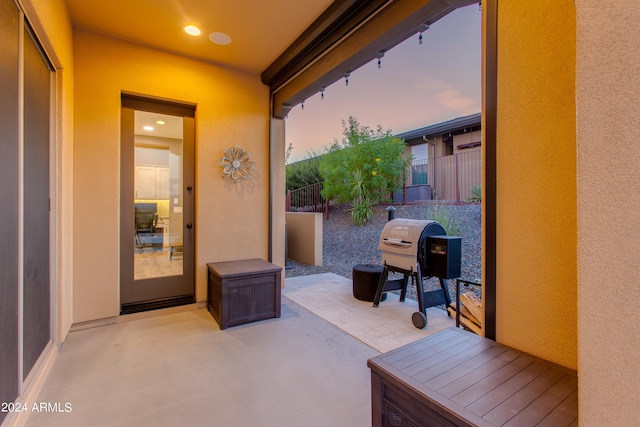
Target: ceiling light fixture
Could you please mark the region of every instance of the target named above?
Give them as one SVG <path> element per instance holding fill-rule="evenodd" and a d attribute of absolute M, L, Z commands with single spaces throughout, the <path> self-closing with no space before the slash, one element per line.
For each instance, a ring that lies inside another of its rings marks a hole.
<path fill-rule="evenodd" d="M 222 45 L 226 45 L 230 44 L 232 40 L 230 36 L 224 33 L 220 32 L 212 32 L 209 36 L 210 41 L 214 43 L 215 44 Z"/>
<path fill-rule="evenodd" d="M 201 34 L 201 30 L 197 27 L 193 25 L 188 25 L 184 27 L 184 31 L 188 34 L 192 36 L 198 36 Z"/>
<path fill-rule="evenodd" d="M 156 124 L 160 125 L 164 125 L 165 123 L 166 122 L 162 120 L 158 120 L 157 119 Z"/>
<path fill-rule="evenodd" d="M 143 129 L 146 131 L 153 131 L 154 129 L 154 127 L 152 126 L 146 125 L 148 126 L 144 126 Z"/>

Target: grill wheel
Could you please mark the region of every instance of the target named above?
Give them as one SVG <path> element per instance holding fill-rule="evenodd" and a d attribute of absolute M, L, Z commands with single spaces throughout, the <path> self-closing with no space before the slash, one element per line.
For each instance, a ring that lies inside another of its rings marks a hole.
<path fill-rule="evenodd" d="M 421 312 L 414 312 L 412 315 L 412 322 L 415 327 L 419 329 L 423 329 L 427 324 L 427 318 L 425 314 Z"/>

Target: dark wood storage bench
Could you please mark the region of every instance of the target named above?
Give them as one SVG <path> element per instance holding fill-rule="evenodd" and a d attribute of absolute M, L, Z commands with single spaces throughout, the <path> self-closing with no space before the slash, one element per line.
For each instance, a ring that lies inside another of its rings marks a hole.
<path fill-rule="evenodd" d="M 369 360 L 368 365 L 371 370 L 372 402 L 372 426 L 378 426 L 563 426 L 578 426 L 578 403 L 577 376 L 575 372 L 460 329 L 451 328 Z"/>
<path fill-rule="evenodd" d="M 262 259 L 249 259 L 245 260 L 208 263 L 208 309 L 219 325 L 221 329 L 268 318 L 281 317 L 281 268 Z"/>

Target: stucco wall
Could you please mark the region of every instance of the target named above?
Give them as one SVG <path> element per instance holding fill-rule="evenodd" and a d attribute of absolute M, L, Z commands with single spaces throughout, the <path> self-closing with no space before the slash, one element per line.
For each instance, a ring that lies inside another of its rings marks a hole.
<path fill-rule="evenodd" d="M 638 306 L 640 299 L 640 241 L 638 234 L 640 227 L 640 150 L 638 141 L 640 93 L 640 48 L 637 42 L 640 38 L 640 3 L 636 1 L 607 2 L 606 7 L 598 0 L 578 0 L 577 5 L 577 126 L 578 152 L 578 278 L 579 370 L 580 386 L 579 399 L 581 424 L 587 426 L 640 426 L 640 411 L 638 405 L 638 391 L 640 387 L 640 310 Z"/>
<path fill-rule="evenodd" d="M 497 206 L 497 297 L 496 332 L 498 341 L 573 369 L 577 368 L 577 331 L 576 218 L 575 91 L 575 10 L 573 1 L 542 0 L 535 2 L 498 1 Z"/>
<path fill-rule="evenodd" d="M 271 262 L 284 268 L 286 263 L 285 256 L 285 228 L 286 180 L 285 176 L 286 172 L 285 151 L 285 119 L 272 118 L 270 121 L 270 145 L 271 177 L 270 181 L 271 187 L 271 219 L 272 223 Z M 281 276 L 283 288 L 285 281 L 285 274 Z"/>
<path fill-rule="evenodd" d="M 119 315 L 119 217 L 120 95 L 122 91 L 197 104 L 196 119 L 196 297 L 198 301 L 206 300 L 206 263 L 252 257 L 268 258 L 269 160 L 269 95 L 259 76 L 232 70 L 77 29 L 74 33 L 75 65 L 74 228 L 74 323 Z M 256 164 L 256 178 L 251 186 L 229 185 L 222 178 L 218 162 L 225 148 L 236 144 L 252 153 L 252 159 Z"/>
<path fill-rule="evenodd" d="M 323 259 L 323 216 L 321 213 L 299 212 L 286 212 L 285 216 L 286 222 L 286 235 L 288 248 L 288 258 L 297 261 L 310 265 L 321 266 Z"/>

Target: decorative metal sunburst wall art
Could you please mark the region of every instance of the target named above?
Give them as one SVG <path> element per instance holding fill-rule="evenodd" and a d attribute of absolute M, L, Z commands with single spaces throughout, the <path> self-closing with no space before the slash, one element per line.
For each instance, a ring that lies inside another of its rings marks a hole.
<path fill-rule="evenodd" d="M 219 164 L 223 168 L 222 175 L 224 179 L 230 179 L 235 183 L 251 178 L 251 171 L 255 169 L 255 163 L 250 161 L 251 153 L 243 150 L 239 145 L 236 145 L 232 148 L 226 148 L 224 151 L 224 157 L 220 159 Z"/>

